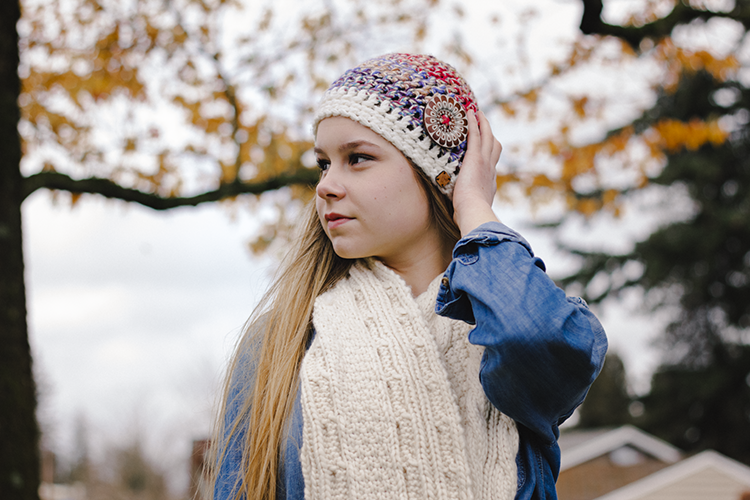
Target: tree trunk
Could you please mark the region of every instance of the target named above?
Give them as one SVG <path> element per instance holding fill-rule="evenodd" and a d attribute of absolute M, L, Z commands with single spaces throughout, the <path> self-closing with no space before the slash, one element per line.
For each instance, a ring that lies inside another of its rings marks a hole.
<path fill-rule="evenodd" d="M 16 0 L 0 1 L 0 498 L 10 500 L 38 500 L 40 467 L 39 462 L 39 433 L 35 415 L 36 399 L 27 329 L 21 220 L 22 178 L 20 171 L 21 147 L 17 129 L 20 113 L 17 102 L 20 90 L 20 83 L 17 70 L 19 61 L 17 23 L 20 18 L 20 3 Z"/>

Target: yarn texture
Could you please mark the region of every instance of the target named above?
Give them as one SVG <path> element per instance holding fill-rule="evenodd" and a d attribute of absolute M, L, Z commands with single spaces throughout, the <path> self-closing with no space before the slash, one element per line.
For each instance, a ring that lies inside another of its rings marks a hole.
<path fill-rule="evenodd" d="M 316 299 L 313 316 L 316 335 L 301 365 L 300 384 L 303 420 L 303 444 L 300 454 L 306 499 L 418 499 L 512 500 L 516 494 L 518 435 L 514 421 L 499 411 L 486 399 L 478 375 L 483 348 L 468 343 L 469 324 L 435 315 L 434 308 L 441 277 L 433 281 L 426 292 L 415 299 L 401 277 L 378 261 L 370 258 L 353 266 L 348 277 Z"/>
<path fill-rule="evenodd" d="M 448 147 L 431 138 L 424 121 L 426 108 L 433 99 L 448 100 L 456 106 L 459 113 L 477 112 L 476 99 L 468 84 L 453 67 L 431 56 L 394 53 L 374 58 L 346 72 L 330 86 L 319 105 L 314 119 L 313 130 L 316 134 L 318 122 L 328 117 L 339 116 L 351 119 L 369 128 L 386 139 L 423 170 L 432 181 L 448 196 L 452 196 L 454 184 L 466 151 L 467 140 L 463 138 L 455 143 L 448 141 Z M 468 131 L 468 121 L 447 119 L 454 114 L 449 113 L 443 116 L 450 123 L 446 130 L 441 131 L 441 136 L 463 137 L 459 132 L 464 129 Z"/>

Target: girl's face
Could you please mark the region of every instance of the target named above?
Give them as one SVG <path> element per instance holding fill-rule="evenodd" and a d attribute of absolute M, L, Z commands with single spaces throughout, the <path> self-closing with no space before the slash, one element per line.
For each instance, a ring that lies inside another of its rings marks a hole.
<path fill-rule="evenodd" d="M 321 178 L 316 189 L 316 207 L 320 221 L 338 256 L 348 259 L 370 257 L 377 257 L 390 267 L 398 267 L 440 249 L 440 235 L 431 217 L 427 198 L 409 162 L 397 148 L 367 127 L 344 117 L 330 117 L 321 121 L 318 126 L 315 147 L 316 158 L 321 171 Z"/>

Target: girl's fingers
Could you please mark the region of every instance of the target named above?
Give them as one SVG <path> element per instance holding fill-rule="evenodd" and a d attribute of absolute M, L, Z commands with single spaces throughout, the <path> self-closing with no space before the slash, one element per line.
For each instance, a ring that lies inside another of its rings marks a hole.
<path fill-rule="evenodd" d="M 493 138 L 492 156 L 491 157 L 493 166 L 497 165 L 498 162 L 502 152 L 502 146 L 500 142 Z"/>
<path fill-rule="evenodd" d="M 490 159 L 495 141 L 489 122 L 483 112 L 479 111 L 476 116 L 479 120 L 478 125 L 481 139 L 482 153 L 484 158 Z"/>
<path fill-rule="evenodd" d="M 478 111 L 476 116 L 478 121 L 477 123 L 481 140 L 481 148 L 483 158 L 490 162 L 493 169 L 499 160 L 500 155 L 502 151 L 502 146 L 497 140 L 492 132 L 490 123 L 482 111 Z"/>
<path fill-rule="evenodd" d="M 468 138 L 467 149 L 466 154 L 476 154 L 475 151 L 479 148 L 481 152 L 481 133 L 477 119 L 476 115 L 472 113 L 469 113 L 468 122 L 469 120 L 469 133 Z"/>
<path fill-rule="evenodd" d="M 463 164 L 463 175 L 459 176 L 459 182 L 462 191 L 472 192 L 476 190 L 483 192 L 488 191 L 490 186 L 495 187 L 494 177 L 496 176 L 496 167 L 502 148 L 492 133 L 491 127 L 487 118 L 482 111 L 475 113 L 469 113 L 469 135 L 466 153 Z M 494 188 L 492 193 L 487 193 L 491 196 L 494 195 Z"/>
<path fill-rule="evenodd" d="M 460 174 L 457 178 L 453 193 L 454 219 L 464 235 L 483 223 L 498 219 L 492 210 L 492 204 L 497 186 L 495 181 L 496 175 L 495 167 L 502 148 L 493 135 L 490 125 L 485 115 L 481 112 L 473 113 L 469 112 L 469 131 L 467 148 Z"/>

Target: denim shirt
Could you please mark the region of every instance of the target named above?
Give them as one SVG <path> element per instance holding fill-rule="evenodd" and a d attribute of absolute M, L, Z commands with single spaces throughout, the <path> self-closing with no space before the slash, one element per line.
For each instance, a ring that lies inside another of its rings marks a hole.
<path fill-rule="evenodd" d="M 553 500 L 557 498 L 555 484 L 560 469 L 559 425 L 570 416 L 583 399 L 603 364 L 608 343 L 603 328 L 582 299 L 567 297 L 546 274 L 543 262 L 534 256 L 529 244 L 520 235 L 501 223 L 491 222 L 482 225 L 460 240 L 454 248 L 453 258 L 442 279 L 435 310 L 438 314 L 475 325 L 469 334 L 469 342 L 485 347 L 478 377 L 489 401 L 516 422 L 519 436 L 519 450 L 516 458 L 518 474 L 516 500 Z M 304 483 L 299 456 L 302 439 L 302 418 L 299 390 L 289 425 L 284 455 L 279 473 L 278 499 L 304 500 Z M 215 487 L 215 499 L 226 500 L 234 499 L 244 437 L 242 432 L 228 444 L 227 458 L 222 464 Z"/>

